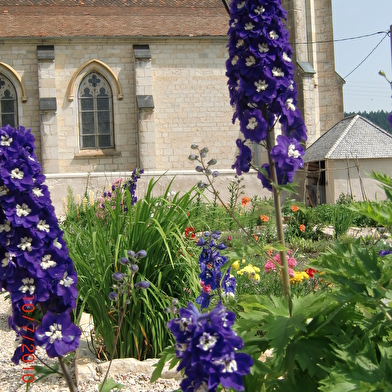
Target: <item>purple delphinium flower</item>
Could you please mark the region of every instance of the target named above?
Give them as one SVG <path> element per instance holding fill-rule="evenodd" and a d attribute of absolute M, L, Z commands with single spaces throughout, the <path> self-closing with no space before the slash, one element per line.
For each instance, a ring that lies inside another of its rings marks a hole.
<path fill-rule="evenodd" d="M 303 167 L 303 162 L 302 157 L 305 153 L 303 147 L 299 144 L 297 140 L 293 138 L 289 139 L 283 135 L 279 135 L 277 138 L 277 145 L 271 149 L 271 155 L 274 160 L 279 168 L 284 172 L 292 172 L 298 170 L 298 168 Z"/>
<path fill-rule="evenodd" d="M 137 181 L 144 172 L 144 169 L 137 169 L 135 168 L 132 173 L 131 178 L 128 182 L 128 189 L 131 195 L 131 205 L 132 205 L 136 204 L 137 200 L 137 197 L 135 196 L 136 190 L 136 185 Z"/>
<path fill-rule="evenodd" d="M 220 255 L 219 250 L 223 250 L 227 248 L 225 244 L 223 243 L 216 244 L 215 240 L 218 240 L 221 234 L 220 230 L 210 233 L 205 233 L 198 241 L 197 246 L 201 246 L 202 250 L 199 257 L 199 267 L 201 271 L 199 275 L 201 287 L 201 292 L 199 296 L 196 300 L 196 303 L 200 305 L 203 310 L 210 305 L 212 295 L 210 291 L 223 289 L 224 295 L 234 295 L 236 285 L 236 281 L 234 277 L 230 276 L 230 266 L 222 279 L 221 267 L 228 262 L 228 257 Z M 214 238 L 208 241 L 206 240 L 210 238 Z"/>
<path fill-rule="evenodd" d="M 251 160 L 252 160 L 252 154 L 250 148 L 244 144 L 242 140 L 238 139 L 237 140 L 236 142 L 238 149 L 239 152 L 237 156 L 236 161 L 232 167 L 234 169 L 236 169 L 237 175 L 241 175 L 243 171 L 244 172 L 249 172 Z"/>
<path fill-rule="evenodd" d="M 275 121 L 279 121 L 281 125 L 283 136 L 290 140 L 289 145 L 294 145 L 296 150 L 303 156 L 303 148 L 298 147 L 300 142 L 306 140 L 306 129 L 297 106 L 297 91 L 294 79 L 295 69 L 291 58 L 293 51 L 288 42 L 289 34 L 282 21 L 286 18 L 286 11 L 282 8 L 280 0 L 269 1 L 261 0 L 232 0 L 230 10 L 229 42 L 228 47 L 229 57 L 226 64 L 230 97 L 230 102 L 234 108 L 233 121 L 238 118 L 245 141 L 237 140 L 239 152 L 234 167 L 238 175 L 249 170 L 252 157 L 251 150 L 243 145 L 246 141 L 262 143 L 266 140 L 268 133 L 272 131 Z M 278 163 L 279 169 L 277 173 L 278 183 L 284 184 L 292 181 L 295 171 L 302 166 L 302 158 L 294 157 L 298 154 L 287 148 L 282 150 L 282 142 L 278 143 L 273 159 Z M 260 176 L 263 186 L 272 189 L 270 179 Z"/>
<path fill-rule="evenodd" d="M 277 175 L 278 181 L 278 185 L 284 185 L 292 182 L 293 177 L 295 173 L 293 171 L 289 172 L 284 172 L 280 169 L 276 163 L 275 162 L 275 167 Z M 260 167 L 266 172 L 266 174 L 258 173 L 257 177 L 261 180 L 263 187 L 264 187 L 269 190 L 272 191 L 272 186 L 270 176 L 270 169 L 269 164 L 264 164 Z"/>
<path fill-rule="evenodd" d="M 77 348 L 81 332 L 79 328 L 71 322 L 70 314 L 67 312 L 57 315 L 48 311 L 43 317 L 41 326 L 37 330 L 35 336 L 37 342 L 46 349 L 47 354 L 51 358 L 62 356 L 67 353 L 76 349 Z"/>
<path fill-rule="evenodd" d="M 188 303 L 187 309 L 179 309 L 180 317 L 169 321 L 168 326 L 176 340 L 176 356 L 181 360 L 177 370 L 184 369 L 185 376 L 180 385 L 183 391 L 216 391 L 219 384 L 226 388 L 233 388 L 238 391 L 244 390 L 242 377 L 250 372 L 254 360 L 248 355 L 237 351 L 243 347 L 243 341 L 231 328 L 234 323 L 235 317 L 234 313 L 226 310 L 220 302 L 211 312 L 201 315 L 192 303 Z"/>
<path fill-rule="evenodd" d="M 62 355 L 75 349 L 78 344 L 79 328 L 72 324 L 69 314 L 76 306 L 77 288 L 76 290 L 77 277 L 58 223 L 47 186 L 43 184 L 45 177 L 42 173 L 42 169 L 35 154 L 34 137 L 30 131 L 22 127 L 16 128 L 8 126 L 0 128 L 0 240 L 1 248 L 0 287 L 10 292 L 13 314 L 10 320 L 10 327 L 18 333 L 27 322 L 22 316 L 22 307 L 26 298 L 30 298 L 31 304 L 42 309 L 44 321 L 50 318 L 58 318 L 57 324 L 63 335 L 61 347 L 53 351 L 52 346 L 45 343 L 37 337 L 37 329 L 34 337 L 37 345 L 45 345 L 49 356 Z M 21 357 L 20 344 L 14 353 L 13 361 L 18 362 Z M 73 339 L 68 338 L 72 335 Z"/>

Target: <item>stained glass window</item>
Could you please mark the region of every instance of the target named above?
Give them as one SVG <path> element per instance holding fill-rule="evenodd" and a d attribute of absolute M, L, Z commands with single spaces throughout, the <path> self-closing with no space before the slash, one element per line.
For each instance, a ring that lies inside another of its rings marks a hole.
<path fill-rule="evenodd" d="M 16 91 L 13 85 L 9 79 L 4 76 L 5 75 L 0 74 L 0 126 L 10 125 L 13 127 L 17 126 L 18 122 L 17 117 L 17 96 Z"/>
<path fill-rule="evenodd" d="M 79 117 L 80 143 L 81 149 L 93 149 L 114 148 L 113 127 L 112 92 L 111 88 L 107 80 L 100 74 L 94 72 L 87 75 L 82 81 L 79 87 Z"/>

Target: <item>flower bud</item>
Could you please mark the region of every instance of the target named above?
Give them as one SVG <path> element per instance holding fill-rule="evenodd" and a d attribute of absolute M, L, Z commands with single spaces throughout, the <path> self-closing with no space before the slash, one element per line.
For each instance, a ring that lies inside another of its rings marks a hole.
<path fill-rule="evenodd" d="M 118 281 L 122 281 L 125 277 L 126 275 L 124 273 L 118 272 L 114 272 L 112 276 L 113 280 Z"/>
<path fill-rule="evenodd" d="M 212 175 L 215 179 L 219 174 L 219 172 L 217 171 L 213 171 L 212 174 Z"/>
<path fill-rule="evenodd" d="M 216 159 L 212 159 L 208 161 L 207 164 L 210 165 L 214 165 L 218 162 L 217 161 Z"/>
<path fill-rule="evenodd" d="M 118 294 L 115 292 L 110 292 L 109 295 L 109 299 L 112 301 L 117 301 L 118 299 Z"/>
<path fill-rule="evenodd" d="M 120 259 L 120 263 L 124 265 L 128 265 L 130 262 L 128 258 L 123 257 Z"/>
<path fill-rule="evenodd" d="M 197 159 L 199 157 L 197 155 L 191 154 L 190 154 L 188 158 L 189 160 L 193 161 Z"/>
<path fill-rule="evenodd" d="M 200 155 L 201 155 L 201 158 L 205 158 L 207 155 L 207 153 L 202 151 Z"/>
<path fill-rule="evenodd" d="M 127 253 L 128 257 L 133 258 L 135 257 L 135 252 L 131 250 L 130 249 Z"/>
<path fill-rule="evenodd" d="M 204 168 L 203 170 L 202 166 L 196 166 L 195 169 L 197 172 L 203 172 Z"/>
<path fill-rule="evenodd" d="M 207 187 L 207 184 L 203 183 L 204 182 L 199 182 L 197 185 L 199 189 L 203 189 Z"/>
<path fill-rule="evenodd" d="M 191 149 L 198 149 L 198 145 L 194 144 L 192 144 L 191 147 Z"/>
<path fill-rule="evenodd" d="M 211 170 L 207 168 L 205 171 L 206 176 L 207 175 L 211 175 L 212 173 L 212 171 Z"/>
<path fill-rule="evenodd" d="M 150 283 L 146 281 L 141 281 L 137 283 L 134 286 L 134 288 L 148 289 L 150 287 Z"/>
<path fill-rule="evenodd" d="M 209 151 L 207 147 L 205 147 L 200 151 L 203 153 L 208 153 L 208 151 Z"/>
<path fill-rule="evenodd" d="M 131 272 L 134 273 L 138 272 L 139 268 L 138 265 L 134 264 L 133 263 L 130 267 Z"/>
<path fill-rule="evenodd" d="M 147 256 L 147 252 L 145 250 L 141 250 L 137 252 L 135 256 L 135 258 L 139 259 L 142 258 L 146 257 Z"/>

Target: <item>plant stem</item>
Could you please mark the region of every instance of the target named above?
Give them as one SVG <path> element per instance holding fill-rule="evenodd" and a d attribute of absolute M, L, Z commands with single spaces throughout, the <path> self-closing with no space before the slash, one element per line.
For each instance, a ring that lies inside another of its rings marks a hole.
<path fill-rule="evenodd" d="M 109 374 L 109 373 L 113 359 L 114 354 L 116 349 L 117 342 L 120 334 L 121 327 L 124 317 L 126 310 L 127 305 L 126 303 L 123 307 L 119 321 L 119 323 L 117 331 L 115 337 L 113 348 L 111 353 L 110 360 L 103 382 L 101 383 L 101 387 L 99 388 L 99 392 L 101 392 L 103 388 Z M 127 296 L 126 298 L 130 298 L 130 286 L 129 284 Z"/>
<path fill-rule="evenodd" d="M 280 251 L 280 259 L 283 267 L 281 271 L 282 277 L 283 293 L 284 297 L 288 298 L 289 304 L 289 312 L 291 317 L 292 309 L 292 305 L 290 284 L 288 267 L 288 263 L 285 251 Z M 285 246 L 285 242 L 284 235 L 282 219 L 281 209 L 278 190 L 273 186 L 272 187 L 273 197 L 274 203 L 276 223 L 277 233 L 278 240 L 281 242 L 282 246 Z M 272 158 L 271 154 L 271 150 L 273 146 L 274 127 L 267 131 L 267 148 L 270 171 L 271 182 L 278 185 L 275 163 Z"/>
<path fill-rule="evenodd" d="M 242 229 L 245 234 L 248 238 L 250 240 L 262 251 L 264 252 L 264 250 L 251 234 L 248 232 L 246 230 L 243 226 L 234 215 L 233 213 L 228 206 L 227 206 L 219 195 L 214 186 L 212 181 L 211 180 L 210 176 L 206 175 L 207 179 L 212 189 L 212 193 L 214 193 L 219 201 L 225 209 L 226 211 L 235 222 L 240 229 Z M 271 258 L 271 262 L 279 269 L 283 267 L 273 259 Z M 202 158 L 199 162 L 201 163 L 204 169 L 207 169 Z"/>
<path fill-rule="evenodd" d="M 67 366 L 64 364 L 62 356 L 59 356 L 58 358 L 63 374 L 64 377 L 67 383 L 68 387 L 71 392 L 76 392 L 76 390 L 70 374 Z"/>

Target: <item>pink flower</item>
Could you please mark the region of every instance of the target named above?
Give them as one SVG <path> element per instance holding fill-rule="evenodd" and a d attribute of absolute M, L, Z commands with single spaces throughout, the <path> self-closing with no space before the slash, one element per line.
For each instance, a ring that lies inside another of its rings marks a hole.
<path fill-rule="evenodd" d="M 297 264 L 297 263 L 296 259 L 295 259 L 291 257 L 289 257 L 288 260 L 288 266 L 292 268 L 294 268 Z"/>
<path fill-rule="evenodd" d="M 268 273 L 272 271 L 270 270 L 276 271 L 276 266 L 272 261 L 268 260 L 265 265 L 264 268 L 266 273 Z"/>

